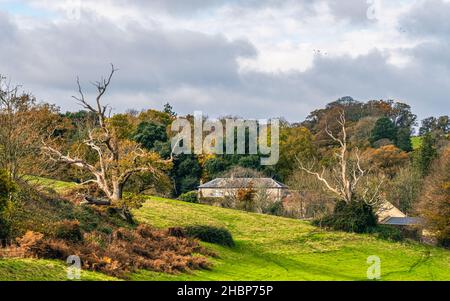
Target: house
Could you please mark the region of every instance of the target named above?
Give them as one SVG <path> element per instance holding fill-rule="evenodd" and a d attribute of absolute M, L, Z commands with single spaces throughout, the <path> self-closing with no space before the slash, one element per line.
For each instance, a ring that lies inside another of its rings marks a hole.
<path fill-rule="evenodd" d="M 421 219 L 407 216 L 401 211 L 388 201 L 385 201 L 382 206 L 381 205 L 377 212 L 378 218 L 378 222 L 381 224 L 396 226 L 415 226 L 421 224 Z"/>
<path fill-rule="evenodd" d="M 287 186 L 271 178 L 217 178 L 209 182 L 203 184 L 198 187 L 198 192 L 199 198 L 224 198 L 228 196 L 236 196 L 239 190 L 252 188 L 257 192 L 255 193 L 264 194 L 270 201 L 280 201 L 283 197 L 287 195 L 289 191 Z"/>

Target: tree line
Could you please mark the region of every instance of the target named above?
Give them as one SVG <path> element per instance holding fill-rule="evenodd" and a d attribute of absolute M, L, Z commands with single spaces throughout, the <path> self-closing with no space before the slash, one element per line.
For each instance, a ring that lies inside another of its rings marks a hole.
<path fill-rule="evenodd" d="M 274 178 L 288 184 L 293 191 L 301 192 L 301 202 L 309 204 L 307 210 L 311 216 L 326 215 L 328 209 L 323 200 L 351 202 L 360 198 L 370 205 L 380 198 L 387 199 L 406 213 L 423 215 L 434 221 L 429 207 L 422 203 L 436 193 L 448 199 L 447 181 L 449 173 L 439 167 L 446 164 L 450 125 L 449 116 L 428 117 L 419 123 L 409 104 L 392 100 L 371 100 L 364 102 L 348 97 L 344 97 L 310 113 L 304 121 L 292 123 L 282 119 L 280 133 L 280 160 L 275 166 L 261 166 L 260 155 L 172 155 L 170 126 L 177 114 L 168 102 L 161 110 L 152 109 L 114 114 L 103 100 L 117 70 L 112 66 L 109 75 L 94 84 L 97 93 L 93 99 L 87 99 L 78 80 L 75 101 L 80 104 L 80 111 L 62 113 L 57 106 L 37 101 L 33 95 L 22 91 L 20 87 L 11 85 L 3 76 L 0 81 L 0 168 L 10 183 L 19 183 L 30 176 L 41 176 L 76 182 L 85 185 L 95 185 L 100 191 L 101 199 L 87 199 L 88 202 L 104 201 L 106 205 L 116 208 L 125 218 L 130 218 L 130 209 L 137 203 L 136 198 L 139 194 L 154 194 L 174 197 L 195 190 L 199 184 L 237 170 L 239 174 Z M 442 208 L 436 205 L 435 214 L 441 217 Z M 4 213 L 7 207 L 5 198 L 0 208 Z M 185 118 L 193 123 L 193 115 Z M 413 137 L 417 127 L 419 137 Z M 10 188 L 1 188 L 9 194 Z"/>

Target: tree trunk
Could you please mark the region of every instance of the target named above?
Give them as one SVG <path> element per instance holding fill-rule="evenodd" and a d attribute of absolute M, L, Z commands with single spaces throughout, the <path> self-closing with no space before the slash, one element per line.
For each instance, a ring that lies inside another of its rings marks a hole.
<path fill-rule="evenodd" d="M 116 202 L 122 200 L 123 196 L 123 187 L 124 185 L 115 181 L 113 183 L 113 191 L 112 196 L 111 198 L 113 202 Z"/>
<path fill-rule="evenodd" d="M 83 201 L 82 204 L 96 205 L 99 206 L 109 206 L 111 205 L 111 201 L 103 199 L 97 199 L 87 196 L 85 196 Z"/>

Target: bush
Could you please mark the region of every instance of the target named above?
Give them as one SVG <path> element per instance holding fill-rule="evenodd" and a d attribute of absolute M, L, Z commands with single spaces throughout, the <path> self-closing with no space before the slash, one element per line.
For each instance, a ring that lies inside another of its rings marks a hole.
<path fill-rule="evenodd" d="M 202 241 L 221 245 L 229 247 L 233 247 L 235 244 L 231 234 L 227 229 L 211 226 L 201 225 L 196 226 L 190 226 L 185 228 L 185 231 L 188 236 L 196 238 Z"/>
<path fill-rule="evenodd" d="M 284 213 L 284 209 L 283 202 L 281 201 L 276 201 L 268 208 L 267 213 L 278 216 L 283 216 L 285 212 Z"/>
<path fill-rule="evenodd" d="M 323 218 L 312 222 L 316 225 L 333 228 L 334 229 L 349 232 L 363 233 L 370 232 L 373 228 L 377 226 L 377 218 L 371 206 L 362 201 L 354 201 L 350 203 L 347 203 L 343 201 L 339 201 L 336 205 L 333 214 L 326 216 Z"/>
<path fill-rule="evenodd" d="M 55 224 L 54 236 L 56 238 L 73 242 L 79 242 L 83 240 L 83 236 L 80 228 L 80 224 L 79 221 L 73 220 L 66 220 Z"/>
<path fill-rule="evenodd" d="M 197 191 L 191 191 L 180 195 L 179 198 L 179 200 L 186 202 L 193 203 L 198 203 Z"/>
<path fill-rule="evenodd" d="M 445 248 L 450 249 L 450 228 L 448 225 L 447 228 L 440 232 L 439 231 L 439 235 L 437 237 L 437 245 Z"/>
<path fill-rule="evenodd" d="M 373 232 L 375 236 L 381 239 L 393 241 L 400 241 L 404 240 L 404 236 L 401 230 L 393 226 L 385 225 L 378 225 L 377 227 L 373 228 Z"/>
<path fill-rule="evenodd" d="M 15 187 L 9 178 L 8 174 L 4 170 L 0 170 L 0 239 L 8 238 L 10 236 L 11 228 L 11 220 L 9 214 L 11 211 L 11 206 L 10 197 L 11 193 L 15 191 Z"/>

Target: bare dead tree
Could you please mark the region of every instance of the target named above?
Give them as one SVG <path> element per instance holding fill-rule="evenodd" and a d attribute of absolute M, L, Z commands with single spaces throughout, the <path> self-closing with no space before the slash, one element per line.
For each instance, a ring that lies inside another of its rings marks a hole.
<path fill-rule="evenodd" d="M 155 154 L 144 150 L 135 142 L 127 140 L 125 141 L 120 141 L 114 131 L 108 124 L 107 120 L 108 118 L 107 113 L 110 108 L 106 105 L 102 105 L 102 98 L 105 94 L 117 69 L 111 64 L 111 71 L 108 77 L 104 78 L 97 82 L 93 83 L 97 90 L 97 94 L 95 100 L 95 105 L 91 105 L 86 99 L 79 80 L 77 77 L 78 96 L 72 96 L 83 108 L 93 113 L 96 117 L 97 125 L 92 128 L 88 129 L 87 137 L 82 143 L 88 147 L 96 153 L 97 160 L 94 164 L 85 159 L 70 155 L 70 153 L 64 154 L 56 147 L 47 142 L 43 141 L 42 151 L 53 161 L 60 163 L 78 167 L 90 173 L 94 178 L 81 184 L 95 183 L 105 194 L 109 202 L 98 202 L 94 201 L 90 198 L 86 198 L 86 201 L 91 204 L 113 205 L 119 202 L 123 199 L 123 192 L 124 186 L 130 177 L 135 174 L 145 172 L 149 172 L 157 176 L 162 176 L 162 168 L 172 161 L 172 157 L 168 160 L 163 160 Z"/>
<path fill-rule="evenodd" d="M 361 190 L 360 197 L 368 204 L 373 205 L 377 202 L 379 198 L 382 181 L 372 190 L 368 187 L 360 189 L 360 185 L 363 179 L 368 175 L 370 170 L 362 169 L 359 149 L 356 149 L 352 156 L 349 150 L 347 141 L 348 137 L 346 127 L 345 111 L 341 111 L 340 115 L 337 121 L 341 128 L 341 136 L 334 135 L 326 126 L 325 131 L 328 136 L 340 146 L 339 150 L 336 154 L 337 160 L 337 166 L 330 170 L 322 165 L 321 172 L 317 171 L 317 163 L 315 162 L 306 167 L 298 157 L 297 160 L 301 169 L 305 172 L 316 177 L 324 186 L 325 188 L 339 199 L 349 203 L 355 199 L 355 193 Z"/>

